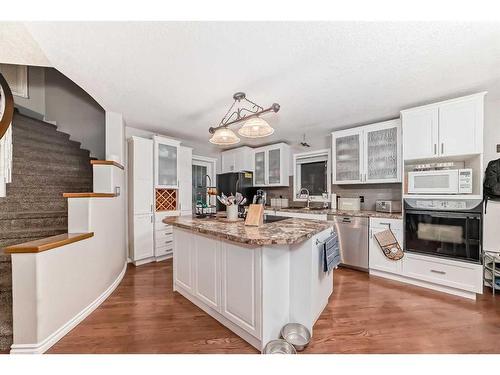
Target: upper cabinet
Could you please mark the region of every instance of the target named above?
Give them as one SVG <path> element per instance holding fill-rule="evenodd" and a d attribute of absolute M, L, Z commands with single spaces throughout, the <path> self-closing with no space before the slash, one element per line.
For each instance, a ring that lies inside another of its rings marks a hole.
<path fill-rule="evenodd" d="M 384 183 L 401 182 L 401 127 L 399 119 L 397 119 L 332 133 L 333 184 Z"/>
<path fill-rule="evenodd" d="M 282 186 L 289 186 L 289 174 L 290 150 L 288 145 L 284 143 L 280 143 L 253 149 L 254 159 L 254 186 L 259 187 Z"/>
<path fill-rule="evenodd" d="M 174 189 L 178 189 L 179 185 L 179 164 L 180 142 L 166 137 L 155 136 L 153 137 L 154 143 L 154 156 L 155 160 L 154 167 L 155 172 L 154 182 L 156 188 Z"/>
<path fill-rule="evenodd" d="M 442 157 L 477 154 L 482 153 L 484 99 L 486 92 L 477 94 L 401 111 L 403 139 L 404 160 L 428 159 Z"/>
<path fill-rule="evenodd" d="M 227 173 L 245 171 L 254 171 L 253 160 L 253 149 L 247 146 L 243 146 L 238 148 L 225 151 L 221 153 L 221 173 Z"/>

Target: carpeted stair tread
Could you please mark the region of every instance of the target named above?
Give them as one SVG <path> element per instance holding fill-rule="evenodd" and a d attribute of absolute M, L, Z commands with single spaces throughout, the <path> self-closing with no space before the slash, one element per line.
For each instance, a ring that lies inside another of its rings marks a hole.
<path fill-rule="evenodd" d="M 70 139 L 70 135 L 59 131 L 55 125 L 23 115 L 16 112 L 13 121 L 13 157 L 12 182 L 7 185 L 7 196 L 0 199 L 0 248 L 65 233 L 68 225 L 67 200 L 62 194 L 66 192 L 80 192 L 93 191 L 93 176 L 89 150 L 82 149 L 80 143 Z M 0 303 L 3 307 L 0 311 L 0 351 L 6 351 L 12 342 L 11 256 L 0 252 Z"/>

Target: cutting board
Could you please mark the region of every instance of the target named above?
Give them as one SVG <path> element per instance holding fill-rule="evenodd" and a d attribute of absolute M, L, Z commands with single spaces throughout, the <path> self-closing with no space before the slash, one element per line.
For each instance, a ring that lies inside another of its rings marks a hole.
<path fill-rule="evenodd" d="M 245 222 L 246 227 L 247 226 L 259 226 L 263 225 L 264 210 L 264 206 L 261 204 L 250 204 L 247 214 Z"/>

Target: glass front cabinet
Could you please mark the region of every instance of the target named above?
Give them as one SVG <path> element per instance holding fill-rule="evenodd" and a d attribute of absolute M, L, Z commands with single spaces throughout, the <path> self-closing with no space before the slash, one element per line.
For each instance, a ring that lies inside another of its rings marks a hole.
<path fill-rule="evenodd" d="M 258 187 L 277 186 L 289 186 L 289 163 L 290 153 L 289 146 L 285 142 L 254 149 L 254 186 Z"/>
<path fill-rule="evenodd" d="M 397 119 L 332 133 L 333 177 L 333 184 L 384 183 L 401 182 L 401 121 Z"/>
<path fill-rule="evenodd" d="M 178 189 L 179 185 L 179 156 L 180 142 L 172 139 L 158 136 L 154 136 L 154 156 L 155 160 L 154 167 L 154 176 L 155 188 L 174 189 Z"/>

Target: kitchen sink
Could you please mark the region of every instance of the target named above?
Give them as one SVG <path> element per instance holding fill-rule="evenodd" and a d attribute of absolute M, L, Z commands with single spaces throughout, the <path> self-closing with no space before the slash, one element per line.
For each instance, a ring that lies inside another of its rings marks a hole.
<path fill-rule="evenodd" d="M 305 207 L 284 207 L 286 208 L 281 208 L 281 210 L 293 210 L 310 211 L 316 211 L 325 210 L 325 208 L 319 207 L 312 207 L 308 209 Z"/>
<path fill-rule="evenodd" d="M 264 215 L 264 223 L 271 223 L 280 221 L 284 220 L 289 219 L 289 217 L 279 216 L 268 215 Z"/>

